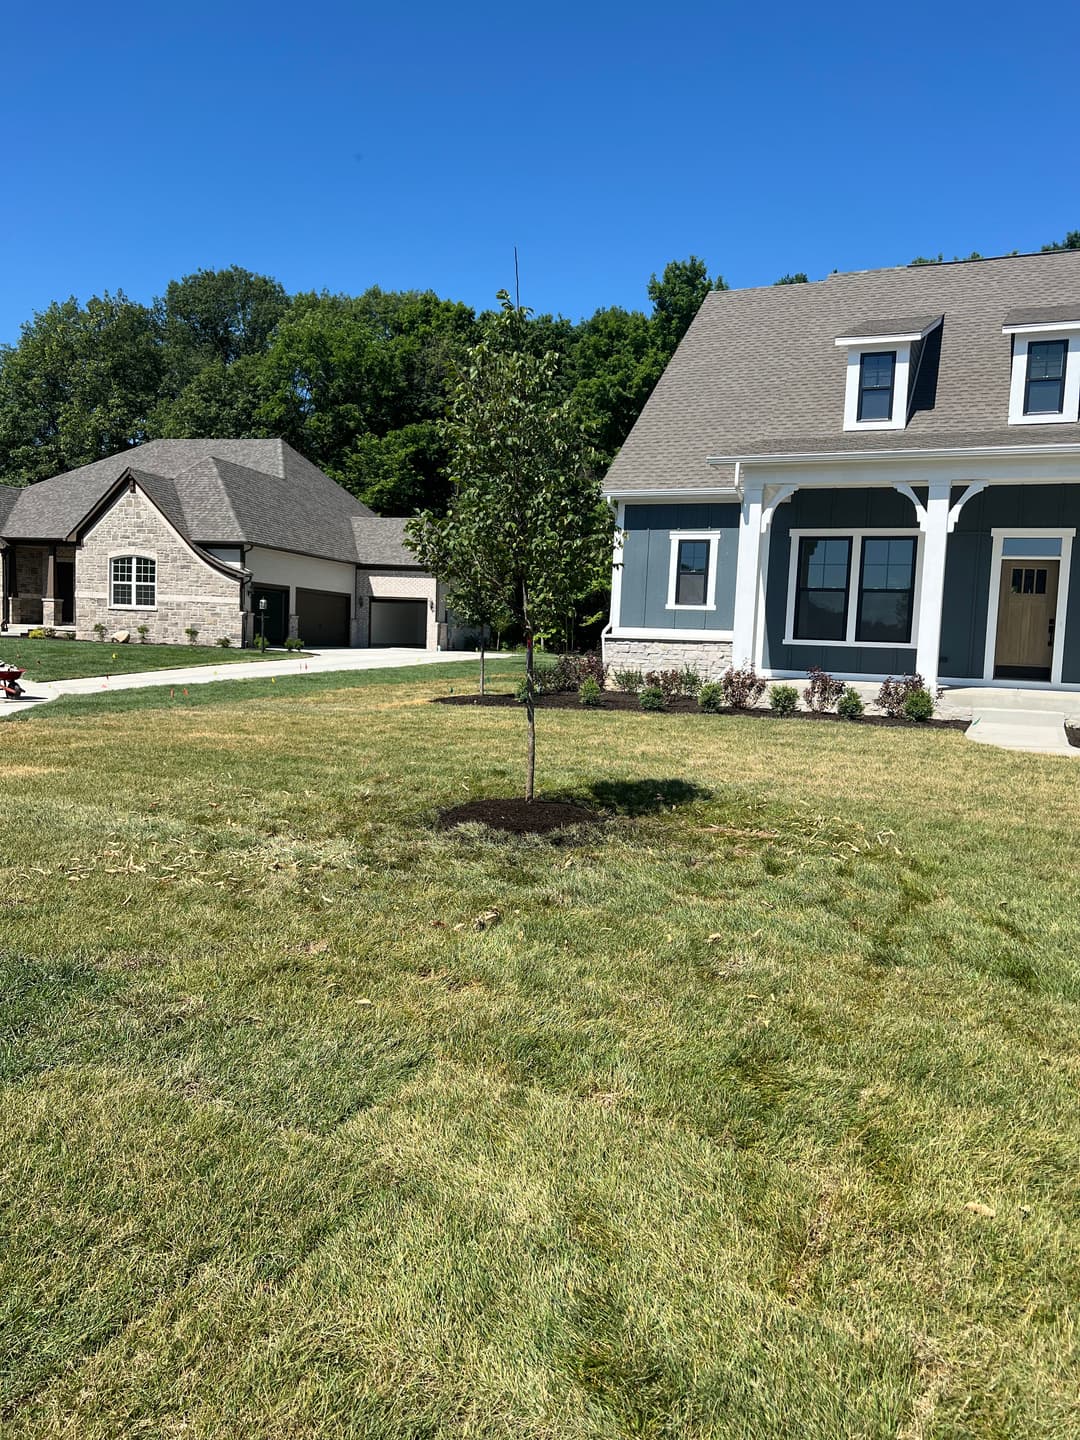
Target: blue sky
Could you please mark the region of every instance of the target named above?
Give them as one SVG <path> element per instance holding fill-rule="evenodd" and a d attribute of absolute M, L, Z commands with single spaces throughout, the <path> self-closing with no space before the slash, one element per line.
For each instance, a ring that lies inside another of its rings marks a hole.
<path fill-rule="evenodd" d="M 119 289 L 146 301 L 184 272 L 236 263 L 277 276 L 290 290 L 425 287 L 481 307 L 512 277 L 512 246 L 520 247 L 524 302 L 575 317 L 606 304 L 646 307 L 646 280 L 669 259 L 698 253 L 733 286 L 769 283 L 789 269 L 811 274 L 908 262 L 916 253 L 1029 250 L 1080 225 L 1080 174 L 1074 157 L 1072 91 L 1050 60 L 1079 53 L 1080 9 L 1060 6 L 1044 25 L 1019 26 L 1015 6 L 953 3 L 778 5 L 553 3 L 380 5 L 278 1 L 58 4 L 8 6 L 0 103 L 5 151 L 0 232 L 0 341 L 16 339 L 20 322 L 55 298 Z"/>

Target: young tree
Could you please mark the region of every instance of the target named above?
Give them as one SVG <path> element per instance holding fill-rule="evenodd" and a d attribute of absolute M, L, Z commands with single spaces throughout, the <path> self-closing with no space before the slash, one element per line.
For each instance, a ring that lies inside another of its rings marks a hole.
<path fill-rule="evenodd" d="M 481 341 L 470 349 L 452 392 L 443 432 L 450 456 L 451 502 L 442 520 L 425 511 L 410 527 L 410 542 L 418 555 L 427 555 L 453 592 L 456 578 L 466 574 L 492 615 L 504 615 L 520 626 L 526 646 L 525 708 L 527 721 L 526 800 L 533 801 L 535 790 L 535 686 L 534 645 L 538 636 L 560 627 L 571 604 L 594 588 L 598 577 L 610 564 L 614 520 L 604 501 L 588 444 L 569 402 L 559 398 L 557 355 L 531 352 L 528 313 L 503 291 L 498 296 L 501 308 Z"/>

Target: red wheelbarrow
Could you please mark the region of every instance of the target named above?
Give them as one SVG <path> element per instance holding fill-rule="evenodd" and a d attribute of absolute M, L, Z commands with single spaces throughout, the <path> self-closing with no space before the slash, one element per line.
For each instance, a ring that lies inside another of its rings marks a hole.
<path fill-rule="evenodd" d="M 24 670 L 10 667 L 0 667 L 0 689 L 7 700 L 20 698 L 24 693 L 24 687 L 19 683 L 25 672 Z"/>

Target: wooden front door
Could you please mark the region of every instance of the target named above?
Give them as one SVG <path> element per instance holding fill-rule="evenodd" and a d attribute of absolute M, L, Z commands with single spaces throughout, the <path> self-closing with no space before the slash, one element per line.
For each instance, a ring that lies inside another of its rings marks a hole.
<path fill-rule="evenodd" d="M 1041 680 L 1050 680 L 1051 672 L 1060 564 L 1058 559 L 1019 560 L 1005 559 L 1002 564 L 994 673 L 996 677 Z"/>

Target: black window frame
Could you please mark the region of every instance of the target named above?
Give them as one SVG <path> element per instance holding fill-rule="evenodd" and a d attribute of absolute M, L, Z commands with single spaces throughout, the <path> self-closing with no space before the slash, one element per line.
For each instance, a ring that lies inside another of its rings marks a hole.
<path fill-rule="evenodd" d="M 915 603 L 918 569 L 918 541 L 916 536 L 898 534 L 872 534 L 861 537 L 856 596 L 855 644 L 911 646 L 915 622 Z M 876 588 L 871 594 L 905 594 L 909 596 L 909 605 L 907 634 L 905 640 L 885 641 L 864 638 L 862 634 L 865 586 L 864 582 L 867 559 L 867 547 L 876 542 L 902 542 L 911 546 L 910 584 L 902 590 Z"/>
<path fill-rule="evenodd" d="M 677 607 L 704 609 L 709 608 L 709 577 L 712 564 L 712 552 L 713 538 L 705 536 L 686 536 L 678 537 L 675 549 L 675 580 L 672 604 Z M 696 569 L 687 571 L 686 576 L 696 578 L 700 575 L 702 580 L 702 598 L 700 602 L 680 599 L 680 589 L 684 576 L 682 565 L 682 553 L 684 545 L 705 545 L 705 562 L 703 571 Z"/>
<path fill-rule="evenodd" d="M 860 352 L 856 423 L 877 424 L 884 424 L 892 422 L 895 403 L 897 356 L 896 350 Z M 876 385 L 867 385 L 864 380 L 866 364 L 867 360 L 880 360 L 885 358 L 890 359 L 890 377 L 888 386 Z M 887 415 L 864 419 L 864 398 L 866 394 L 879 394 L 887 390 L 889 398 Z"/>
<path fill-rule="evenodd" d="M 850 605 L 852 562 L 854 546 L 854 536 L 850 534 L 810 534 L 799 536 L 796 558 L 794 606 L 792 616 L 792 640 L 825 645 L 846 643 Z M 804 546 L 822 542 L 844 543 L 847 548 L 843 592 L 843 605 L 840 636 L 831 637 L 802 634 L 803 597 L 808 593 L 838 593 L 840 587 L 803 585 L 804 567 Z"/>
<path fill-rule="evenodd" d="M 1065 394 L 1069 349 L 1069 339 L 1060 337 L 1055 339 L 1029 340 L 1025 362 L 1024 398 L 1023 415 L 1028 416 L 1049 416 L 1064 414 Z M 1033 410 L 1030 405 L 1030 396 L 1032 383 L 1045 384 L 1056 377 L 1038 377 L 1033 383 L 1032 372 L 1033 354 L 1037 347 L 1059 347 L 1061 356 L 1061 372 L 1058 380 L 1058 403 L 1056 409 L 1043 409 Z"/>

